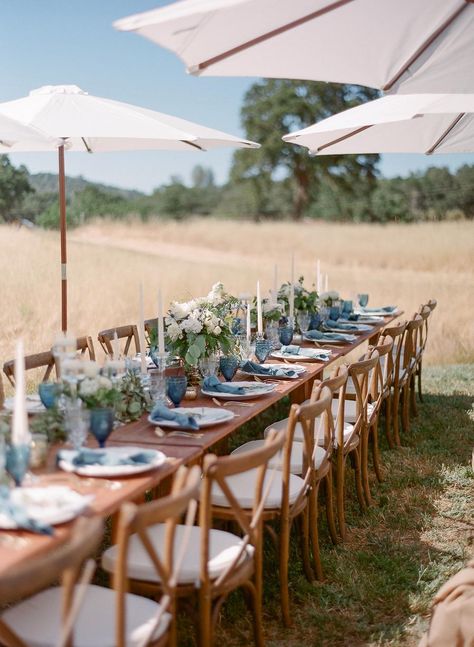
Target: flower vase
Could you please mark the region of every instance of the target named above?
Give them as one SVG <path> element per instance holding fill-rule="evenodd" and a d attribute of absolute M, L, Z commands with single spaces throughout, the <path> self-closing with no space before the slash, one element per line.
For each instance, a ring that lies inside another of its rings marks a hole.
<path fill-rule="evenodd" d="M 187 378 L 188 382 L 186 392 L 184 398 L 186 400 L 195 400 L 198 395 L 198 388 L 201 382 L 201 375 L 197 366 L 186 366 L 185 369 L 185 374 Z"/>

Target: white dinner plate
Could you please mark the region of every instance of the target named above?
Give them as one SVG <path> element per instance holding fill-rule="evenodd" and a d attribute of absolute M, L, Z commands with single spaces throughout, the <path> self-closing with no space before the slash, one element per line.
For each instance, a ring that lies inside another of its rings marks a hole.
<path fill-rule="evenodd" d="M 74 450 L 61 450 L 61 459 L 58 464 L 61 469 L 68 472 L 74 472 L 81 476 L 94 477 L 103 477 L 112 478 L 137 474 L 151 470 L 161 466 L 166 461 L 166 457 L 164 453 L 158 450 L 139 448 L 141 447 L 126 446 L 128 447 L 109 447 L 102 449 L 87 450 L 90 451 L 105 452 L 110 452 L 124 457 L 145 451 L 148 452 L 154 452 L 155 458 L 151 463 L 135 465 L 98 465 L 76 466 L 71 462 L 77 452 Z"/>
<path fill-rule="evenodd" d="M 211 391 L 201 389 L 201 394 L 219 399 L 234 400 L 242 400 L 255 399 L 274 391 L 275 385 L 271 384 L 250 382 L 250 381 L 234 381 L 228 384 L 235 386 L 242 386 L 249 390 L 242 394 L 221 393 L 223 392 Z"/>
<path fill-rule="evenodd" d="M 39 394 L 32 394 L 26 396 L 26 411 L 31 414 L 36 413 L 43 412 L 46 410 L 44 406 L 41 401 Z M 14 397 L 10 397 L 5 399 L 4 404 L 4 408 L 9 411 L 14 411 Z"/>
<path fill-rule="evenodd" d="M 322 349 L 317 351 L 307 348 L 301 348 L 298 354 L 285 353 L 281 351 L 276 351 L 272 352 L 271 356 L 278 359 L 284 359 L 288 361 L 294 362 L 323 361 L 328 361 L 332 351 Z"/>
<path fill-rule="evenodd" d="M 180 413 L 193 416 L 198 424 L 200 429 L 227 422 L 235 417 L 235 415 L 232 411 L 211 407 L 198 407 L 188 408 L 180 407 L 172 410 Z M 179 429 L 184 428 L 175 421 L 169 420 L 154 420 L 149 416 L 148 421 L 153 425 L 165 428 Z M 187 427 L 183 427 L 191 433 L 195 430 Z"/>
<path fill-rule="evenodd" d="M 286 364 L 276 364 L 262 364 L 261 366 L 264 368 L 268 368 L 288 370 L 292 370 L 297 374 L 292 376 L 284 375 L 261 374 L 261 373 L 245 371 L 242 369 L 239 370 L 246 375 L 253 376 L 263 379 L 298 379 L 302 373 L 306 372 L 306 369 L 302 366 L 295 364 L 290 367 Z"/>
<path fill-rule="evenodd" d="M 328 328 L 323 332 L 332 332 L 344 334 L 359 334 L 371 331 L 372 330 L 372 326 L 366 324 L 349 322 L 351 326 L 352 325 L 358 327 L 354 329 L 343 329 L 335 327 L 333 328 Z"/>
<path fill-rule="evenodd" d="M 46 486 L 44 487 L 22 487 L 12 489 L 10 496 L 12 502 L 23 507 L 28 517 L 38 522 L 49 525 L 55 525 L 67 522 L 81 514 L 88 506 L 93 499 L 93 495 L 85 496 L 66 486 Z M 0 529 L 16 529 L 16 523 L 8 515 L 0 513 Z"/>
<path fill-rule="evenodd" d="M 366 311 L 360 309 L 356 309 L 354 310 L 354 314 L 364 316 L 380 316 L 384 317 L 391 316 L 397 314 L 398 314 L 398 308 L 396 308 L 396 309 L 390 312 L 389 312 L 382 310 L 376 310 L 368 312 L 364 312 Z"/>
<path fill-rule="evenodd" d="M 384 318 L 380 316 L 363 315 L 359 315 L 356 322 L 345 319 L 339 320 L 344 323 L 356 323 L 367 324 L 373 326 L 379 323 L 384 323 Z"/>

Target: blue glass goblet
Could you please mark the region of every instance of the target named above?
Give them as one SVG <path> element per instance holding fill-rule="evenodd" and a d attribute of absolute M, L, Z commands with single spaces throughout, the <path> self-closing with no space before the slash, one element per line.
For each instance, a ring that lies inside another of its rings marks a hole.
<path fill-rule="evenodd" d="M 238 365 L 238 358 L 232 355 L 230 356 L 224 356 L 220 357 L 219 366 L 220 370 L 226 381 L 231 381 L 236 373 Z"/>
<path fill-rule="evenodd" d="M 279 335 L 280 343 L 285 346 L 290 345 L 292 341 L 293 337 L 293 327 L 291 326 L 283 326 L 279 328 Z"/>
<path fill-rule="evenodd" d="M 309 326 L 309 330 L 317 330 L 321 324 L 322 320 L 320 314 L 317 312 L 311 315 L 310 323 Z"/>
<path fill-rule="evenodd" d="M 55 406 L 59 395 L 60 389 L 59 385 L 55 383 L 48 382 L 44 382 L 39 384 L 38 390 L 40 398 L 42 403 L 46 409 L 50 409 Z"/>
<path fill-rule="evenodd" d="M 111 433 L 113 429 L 115 414 L 114 408 L 109 407 L 100 408 L 92 409 L 90 413 L 90 429 L 97 441 L 100 447 L 103 448 L 108 437 Z"/>
<path fill-rule="evenodd" d="M 353 310 L 353 304 L 352 300 L 344 300 L 343 302 L 343 306 L 342 311 L 344 315 L 349 315 Z"/>
<path fill-rule="evenodd" d="M 363 308 L 364 308 L 367 306 L 369 298 L 369 295 L 364 293 L 356 295 L 358 296 L 359 305 Z"/>
<path fill-rule="evenodd" d="M 175 406 L 178 407 L 184 396 L 186 392 L 187 386 L 187 376 L 171 376 L 167 378 L 167 394 Z"/>
<path fill-rule="evenodd" d="M 20 444 L 18 445 L 9 445 L 6 449 L 6 469 L 7 471 L 13 479 L 17 487 L 21 486 L 21 484 L 28 470 L 30 454 L 30 446 L 27 444 Z"/>
<path fill-rule="evenodd" d="M 259 363 L 264 363 L 268 356 L 272 348 L 272 345 L 270 341 L 263 339 L 257 339 L 255 343 L 255 355 Z"/>
<path fill-rule="evenodd" d="M 333 321 L 336 321 L 340 316 L 340 307 L 338 306 L 331 306 L 329 309 L 329 319 Z"/>

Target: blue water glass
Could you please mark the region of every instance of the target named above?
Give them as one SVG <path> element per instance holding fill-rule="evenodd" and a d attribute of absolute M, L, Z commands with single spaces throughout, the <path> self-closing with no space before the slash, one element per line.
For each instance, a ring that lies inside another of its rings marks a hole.
<path fill-rule="evenodd" d="M 30 446 L 27 444 L 21 444 L 19 445 L 9 445 L 6 449 L 6 469 L 7 471 L 13 479 L 17 487 L 21 486 L 23 480 L 28 470 L 30 454 Z"/>
<path fill-rule="evenodd" d="M 57 400 L 59 396 L 60 388 L 58 384 L 49 382 L 44 382 L 39 384 L 38 390 L 40 398 L 42 403 L 46 409 L 52 409 L 56 404 Z"/>
<path fill-rule="evenodd" d="M 255 355 L 259 363 L 264 363 L 268 356 L 271 350 L 272 346 L 271 342 L 267 340 L 263 339 L 257 339 L 255 343 Z"/>
<path fill-rule="evenodd" d="M 316 313 L 312 313 L 309 325 L 309 330 L 317 330 L 321 324 L 322 320 L 320 315 L 317 311 Z"/>
<path fill-rule="evenodd" d="M 115 414 L 114 408 L 105 407 L 101 408 L 92 409 L 90 413 L 90 429 L 97 441 L 100 447 L 103 448 L 107 439 L 111 433 L 113 429 Z"/>
<path fill-rule="evenodd" d="M 293 337 L 293 335 L 294 331 L 292 326 L 283 326 L 279 328 L 279 339 L 281 344 L 285 346 L 291 344 Z"/>
<path fill-rule="evenodd" d="M 167 394 L 170 399 L 177 408 L 182 400 L 186 392 L 187 386 L 187 380 L 186 376 L 171 376 L 167 378 Z"/>
<path fill-rule="evenodd" d="M 364 293 L 362 294 L 358 294 L 358 299 L 359 305 L 363 308 L 367 306 L 369 298 L 369 295 Z"/>
<path fill-rule="evenodd" d="M 352 300 L 344 300 L 343 303 L 342 311 L 344 315 L 349 315 L 353 310 L 353 304 Z"/>
<path fill-rule="evenodd" d="M 333 321 L 336 321 L 340 316 L 340 307 L 338 306 L 331 306 L 329 309 L 329 319 Z"/>
<path fill-rule="evenodd" d="M 220 370 L 226 381 L 231 381 L 236 373 L 238 366 L 238 358 L 232 355 L 230 356 L 221 356 L 219 362 Z"/>

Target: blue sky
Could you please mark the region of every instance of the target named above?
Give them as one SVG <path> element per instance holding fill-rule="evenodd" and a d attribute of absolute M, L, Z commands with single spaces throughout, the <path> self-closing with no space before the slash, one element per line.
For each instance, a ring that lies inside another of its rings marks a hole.
<path fill-rule="evenodd" d="M 117 32 L 111 26 L 115 19 L 167 3 L 156 0 L 3 0 L 0 4 L 0 102 L 25 96 L 31 89 L 48 84 L 75 84 L 92 94 L 124 101 L 172 114 L 235 134 L 243 134 L 240 127 L 239 112 L 244 93 L 255 79 L 221 78 L 196 78 L 186 75 L 184 67 L 177 57 L 136 35 Z M 134 152 L 91 155 L 73 152 L 67 156 L 67 174 L 82 175 L 91 180 L 148 191 L 168 180 L 171 175 L 180 175 L 185 181 L 189 180 L 191 170 L 197 163 L 212 167 L 218 182 L 225 181 L 231 162 L 232 149 L 207 152 Z M 433 165 L 443 165 L 454 169 L 464 163 L 474 163 L 474 154 L 425 157 L 421 155 L 383 155 L 381 173 L 386 176 L 401 175 Z M 56 172 L 56 157 L 53 153 L 12 154 L 13 164 L 25 163 L 32 172 L 48 171 Z"/>

